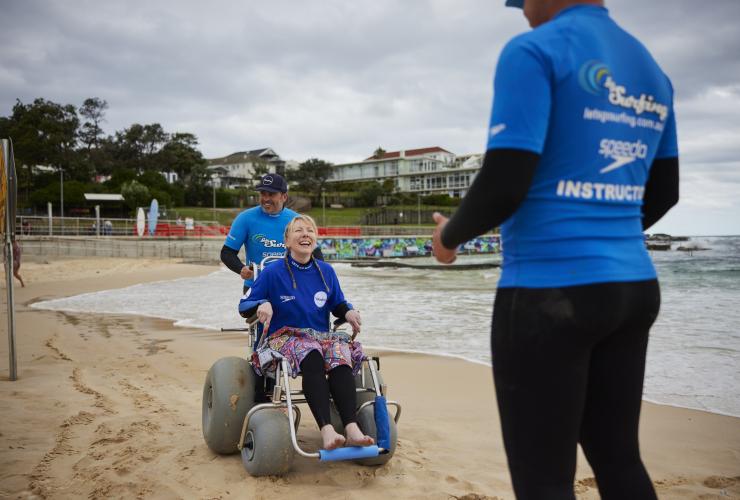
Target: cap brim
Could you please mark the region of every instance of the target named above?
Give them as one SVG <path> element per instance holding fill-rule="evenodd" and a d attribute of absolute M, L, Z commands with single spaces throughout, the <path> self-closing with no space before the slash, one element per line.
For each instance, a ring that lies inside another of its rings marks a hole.
<path fill-rule="evenodd" d="M 506 0 L 505 4 L 508 8 L 509 7 L 523 8 L 524 2 L 524 0 Z"/>
<path fill-rule="evenodd" d="M 265 191 L 275 193 L 281 193 L 285 192 L 281 190 L 273 187 L 265 186 L 259 186 L 255 188 L 258 191 Z"/>

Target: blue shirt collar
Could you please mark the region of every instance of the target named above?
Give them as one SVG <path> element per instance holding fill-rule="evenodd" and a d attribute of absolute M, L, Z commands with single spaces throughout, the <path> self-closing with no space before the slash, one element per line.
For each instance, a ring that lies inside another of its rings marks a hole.
<path fill-rule="evenodd" d="M 606 7 L 597 5 L 589 4 L 576 4 L 563 9 L 553 18 L 554 20 L 563 16 L 572 15 L 577 13 L 590 14 L 604 15 L 608 15 L 609 11 Z"/>
<path fill-rule="evenodd" d="M 313 266 L 313 262 L 312 258 L 307 264 L 302 264 L 293 259 L 288 250 L 287 255 L 287 257 L 290 264 L 296 269 L 304 271 L 309 269 Z"/>

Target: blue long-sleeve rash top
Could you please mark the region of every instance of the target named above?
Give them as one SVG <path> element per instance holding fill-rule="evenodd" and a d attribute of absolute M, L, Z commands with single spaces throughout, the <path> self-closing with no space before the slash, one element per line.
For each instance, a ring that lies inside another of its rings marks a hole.
<path fill-rule="evenodd" d="M 289 257 L 264 268 L 253 285 L 241 299 L 239 305 L 239 313 L 243 312 L 265 302 L 271 302 L 273 314 L 268 333 L 274 332 L 285 326 L 297 328 L 310 328 L 320 331 L 329 331 L 329 313 L 339 305 L 347 303 L 334 270 L 330 265 L 322 261 L 313 260 L 304 266 Z M 295 289 L 288 269 L 289 264 L 296 282 Z M 318 264 L 326 282 L 325 286 L 317 267 Z"/>

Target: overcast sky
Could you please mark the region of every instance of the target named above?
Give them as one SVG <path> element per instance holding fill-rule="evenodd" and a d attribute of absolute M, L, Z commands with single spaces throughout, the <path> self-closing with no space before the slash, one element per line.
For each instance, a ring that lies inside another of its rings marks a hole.
<path fill-rule="evenodd" d="M 380 146 L 387 150 L 440 146 L 457 154 L 483 152 L 492 96 L 492 74 L 501 48 L 511 36 L 529 29 L 520 10 L 503 7 L 504 0 L 363 0 L 194 2 L 190 0 L 135 2 L 0 0 L 0 116 L 10 115 L 16 98 L 27 104 L 38 97 L 79 107 L 86 97 L 99 97 L 110 104 L 104 129 L 108 135 L 136 123 L 160 123 L 168 132 L 194 132 L 206 157 L 224 156 L 235 151 L 271 147 L 285 159 L 302 161 L 312 156 L 338 163 L 363 159 Z M 652 231 L 679 234 L 740 234 L 740 0 L 624 0 L 606 2 L 615 20 L 643 41 L 675 84 L 681 158 L 681 202 Z"/>

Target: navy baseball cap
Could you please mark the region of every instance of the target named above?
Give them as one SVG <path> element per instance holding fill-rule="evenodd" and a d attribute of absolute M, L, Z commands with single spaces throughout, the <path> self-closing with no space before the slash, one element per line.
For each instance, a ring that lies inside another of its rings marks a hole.
<path fill-rule="evenodd" d="M 288 190 L 288 184 L 284 177 L 278 174 L 274 174 L 270 173 L 263 176 L 255 188 L 258 191 L 266 191 L 276 193 L 286 193 Z"/>
<path fill-rule="evenodd" d="M 524 2 L 524 0 L 506 0 L 505 5 L 508 6 L 512 7 L 523 8 Z"/>

